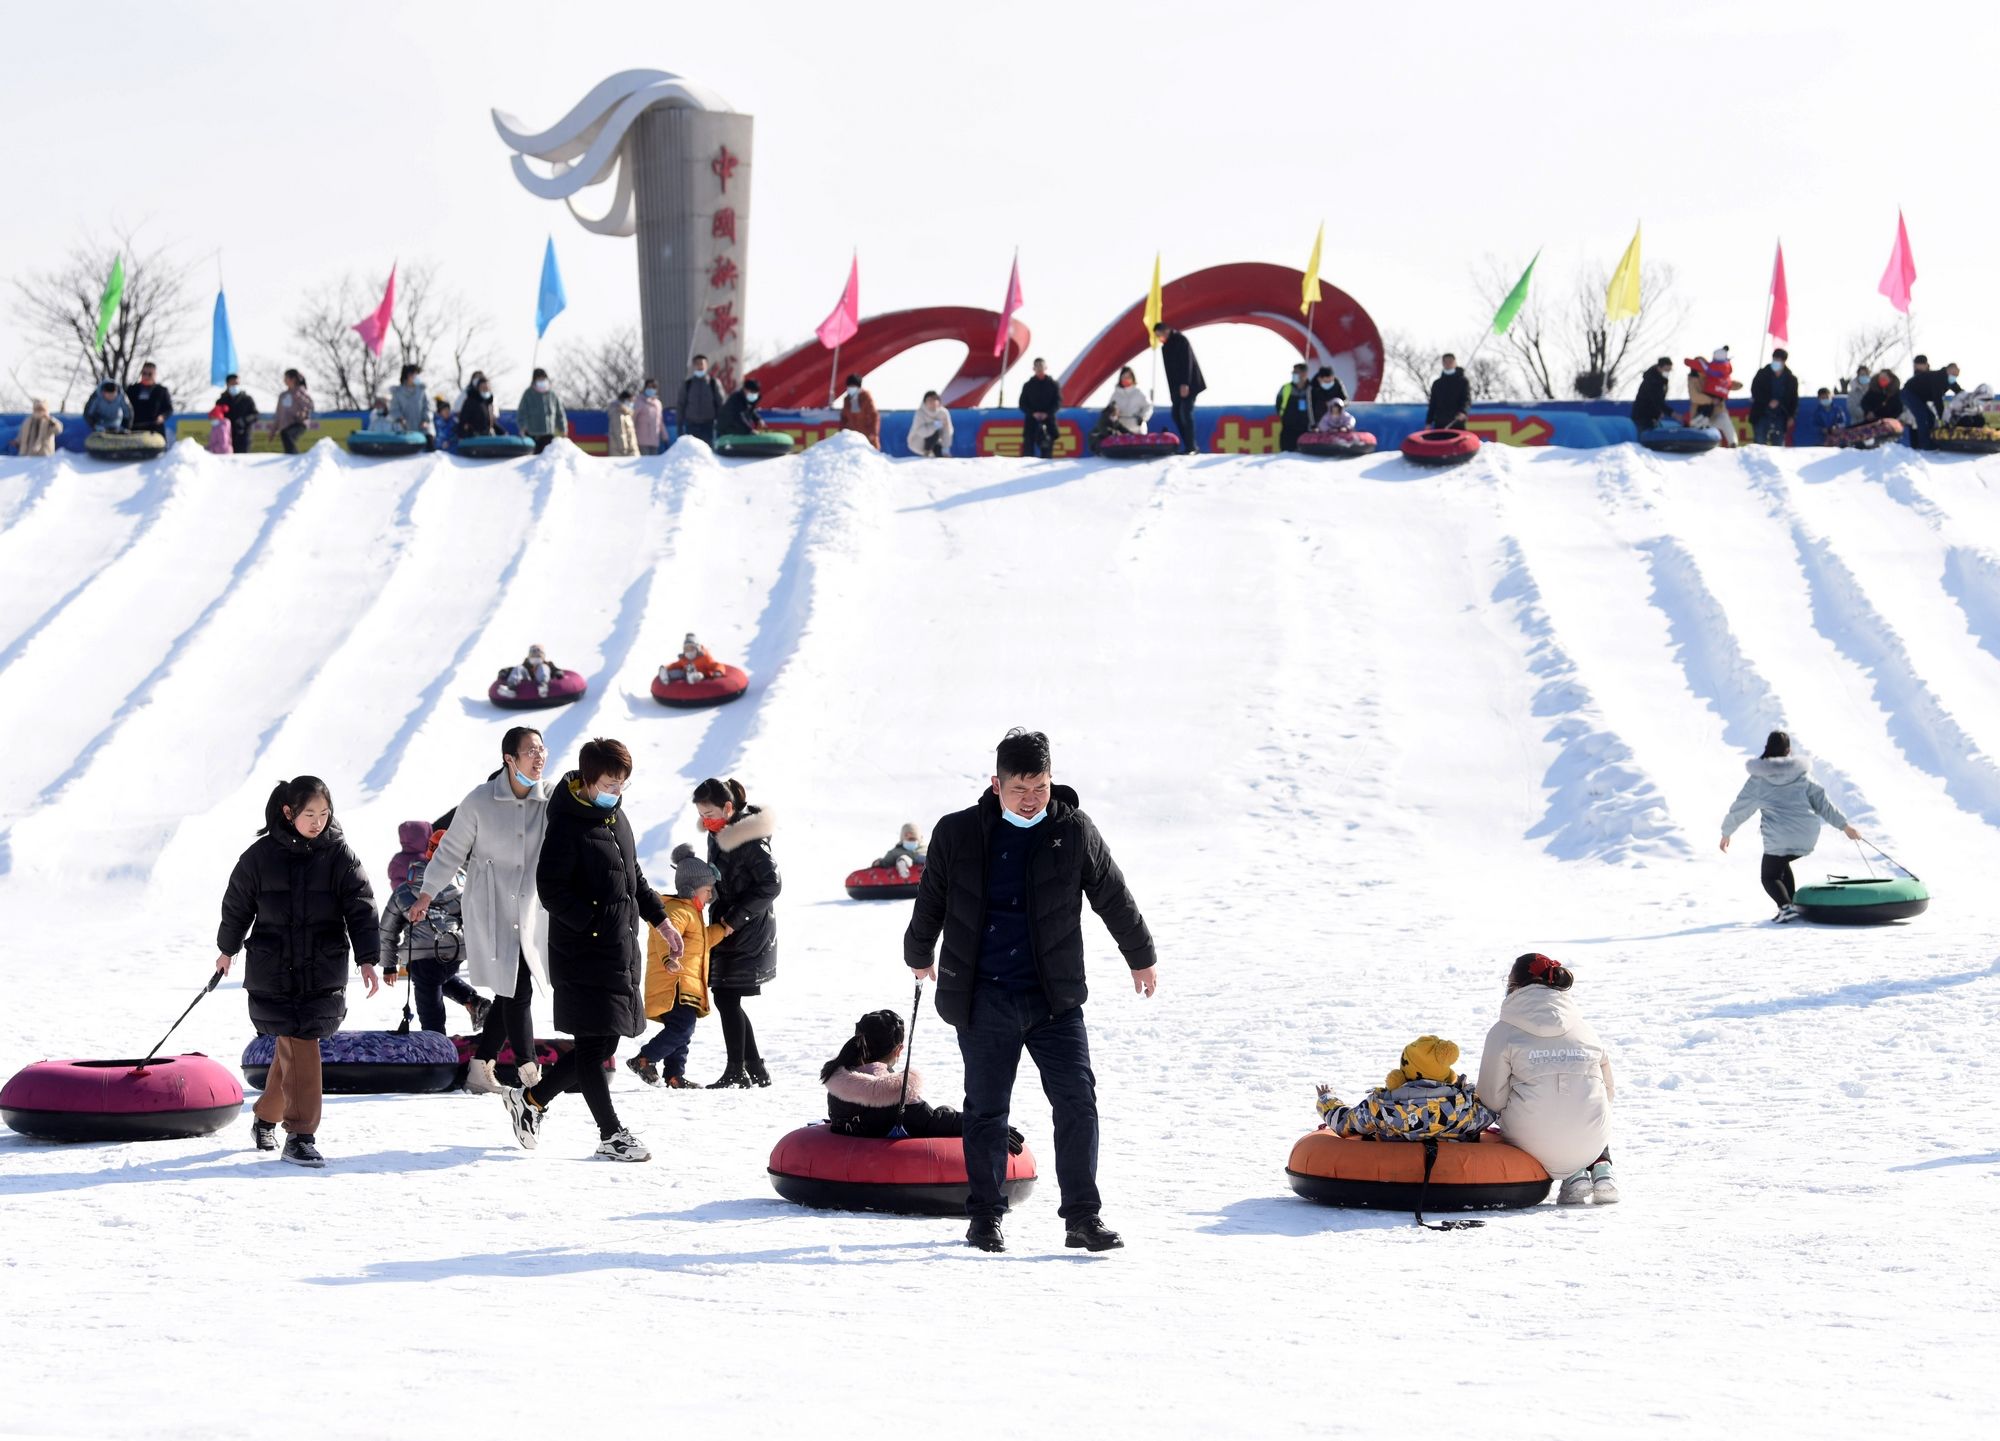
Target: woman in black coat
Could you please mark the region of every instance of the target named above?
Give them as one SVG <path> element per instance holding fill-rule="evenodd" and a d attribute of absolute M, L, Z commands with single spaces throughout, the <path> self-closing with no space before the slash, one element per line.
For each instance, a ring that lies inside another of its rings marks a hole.
<path fill-rule="evenodd" d="M 487 437 L 497 434 L 498 412 L 493 400 L 490 383 L 482 372 L 475 372 L 463 396 L 457 422 L 458 437 Z"/>
<path fill-rule="evenodd" d="M 709 1089 L 771 1084 L 743 1003 L 776 977 L 776 921 L 771 909 L 783 886 L 770 848 L 775 826 L 769 813 L 748 803 L 745 788 L 733 779 L 726 782 L 710 778 L 702 782 L 692 796 L 704 830 L 709 833 L 709 859 L 720 874 L 710 912 L 711 921 L 724 926 L 724 939 L 710 952 L 710 990 L 721 1022 L 727 1054 L 725 1073 Z"/>
<path fill-rule="evenodd" d="M 640 920 L 661 929 L 671 954 L 678 955 L 681 939 L 666 923 L 667 911 L 638 864 L 635 833 L 620 801 L 634 767 L 629 749 L 616 740 L 595 737 L 581 748 L 578 769 L 564 776 L 549 799 L 546 830 L 536 869 L 537 892 L 550 917 L 547 953 L 555 1027 L 575 1037 L 575 1044 L 529 1088 L 507 1088 L 503 1094 L 520 1145 L 534 1148 L 543 1111 L 566 1088 L 582 1093 L 600 1132 L 599 1156 L 621 1161 L 647 1162 L 651 1152 L 621 1124 L 611 1100 L 605 1066 L 615 1054 L 620 1036 L 639 1036 L 646 1026 Z"/>
<path fill-rule="evenodd" d="M 377 993 L 380 940 L 371 889 L 363 867 L 334 820 L 329 790 L 318 777 L 300 776 L 277 785 L 267 802 L 264 829 L 235 864 L 222 902 L 216 968 L 226 975 L 239 948 L 247 952 L 245 983 L 250 1017 L 260 1034 L 274 1037 L 275 1052 L 266 1085 L 253 1110 L 253 1142 L 258 1150 L 276 1150 L 275 1128 L 281 1119 L 287 1134 L 282 1159 L 305 1167 L 323 1166 L 315 1138 L 322 1107 L 319 1040 L 337 1031 L 344 1017 L 350 952 L 359 961 L 368 996 Z"/>

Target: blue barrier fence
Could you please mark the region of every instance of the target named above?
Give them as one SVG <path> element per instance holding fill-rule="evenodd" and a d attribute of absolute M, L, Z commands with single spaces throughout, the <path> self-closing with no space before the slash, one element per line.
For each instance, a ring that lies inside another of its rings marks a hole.
<path fill-rule="evenodd" d="M 1636 440 L 1626 401 L 1477 404 L 1471 413 L 1468 427 L 1489 443 L 1595 449 Z M 1201 406 L 1195 411 L 1197 448 L 1206 453 L 1259 455 L 1279 451 L 1279 421 L 1269 404 Z M 949 453 L 957 457 L 1014 456 L 1022 452 L 1023 417 L 1017 409 L 986 408 L 951 411 L 955 433 Z M 1359 427 L 1375 434 L 1382 449 L 1393 447 L 1423 425 L 1423 406 L 1360 403 L 1353 408 Z M 765 422 L 808 446 L 840 429 L 837 411 L 766 411 Z M 1095 408 L 1068 408 L 1060 412 L 1057 455 L 1078 455 L 1099 413 Z M 302 443 L 331 440 L 340 445 L 366 422 L 366 411 L 323 412 Z M 606 412 L 569 411 L 570 439 L 592 454 L 605 451 Z M 881 414 L 881 446 L 888 455 L 907 455 L 912 411 L 886 411 Z M 1819 444 L 1826 422 L 1815 399 L 1801 402 L 1793 436 L 1795 445 Z M 168 426 L 169 441 L 183 437 L 205 443 L 212 423 L 206 414 L 177 415 Z M 86 429 L 79 417 L 65 417 L 59 448 L 82 452 Z M 252 445 L 259 453 L 281 449 L 265 418 L 261 420 Z M 9 447 L 24 415 L 0 415 L 0 447 Z M 1729 409 L 1743 439 L 1749 438 L 1748 401 L 1734 401 Z M 1154 411 L 1153 429 L 1164 429 L 1170 421 L 1165 406 Z M 515 430 L 512 411 L 502 413 L 503 427 Z M 1845 416 L 1845 400 L 1832 403 L 1836 418 Z"/>

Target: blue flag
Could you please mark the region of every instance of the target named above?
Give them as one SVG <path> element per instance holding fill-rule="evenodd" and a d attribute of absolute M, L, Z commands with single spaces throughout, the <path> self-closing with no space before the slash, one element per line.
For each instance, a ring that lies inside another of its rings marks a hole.
<path fill-rule="evenodd" d="M 541 338 L 554 318 L 566 308 L 566 296 L 558 267 L 551 235 L 547 243 L 541 275 L 536 310 L 537 337 Z"/>
<path fill-rule="evenodd" d="M 224 384 L 228 376 L 239 372 L 240 368 L 226 307 L 225 293 L 219 288 L 213 313 L 211 369 L 211 384 Z"/>

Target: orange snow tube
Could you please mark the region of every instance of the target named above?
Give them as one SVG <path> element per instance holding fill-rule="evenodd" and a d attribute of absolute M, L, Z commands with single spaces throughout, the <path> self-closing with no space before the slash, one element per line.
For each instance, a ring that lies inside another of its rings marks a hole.
<path fill-rule="evenodd" d="M 1411 1141 L 1378 1141 L 1315 1130 L 1296 1141 L 1287 1166 L 1287 1177 L 1295 1193 L 1308 1200 L 1334 1206 L 1415 1211 L 1420 1208 L 1439 1211 L 1525 1208 L 1539 1203 L 1548 1195 L 1552 1178 L 1532 1156 L 1485 1133 L 1475 1142 L 1445 1140 L 1436 1144 L 1436 1161 L 1425 1185 L 1425 1144 Z"/>

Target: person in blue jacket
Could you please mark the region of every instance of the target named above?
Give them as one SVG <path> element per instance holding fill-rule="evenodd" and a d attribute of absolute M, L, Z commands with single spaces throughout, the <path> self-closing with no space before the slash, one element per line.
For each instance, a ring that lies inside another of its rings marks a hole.
<path fill-rule="evenodd" d="M 121 432 L 131 429 L 133 414 L 130 405 L 121 393 L 115 380 L 106 378 L 84 407 L 83 417 L 91 432 Z"/>

